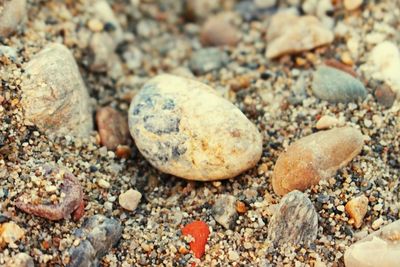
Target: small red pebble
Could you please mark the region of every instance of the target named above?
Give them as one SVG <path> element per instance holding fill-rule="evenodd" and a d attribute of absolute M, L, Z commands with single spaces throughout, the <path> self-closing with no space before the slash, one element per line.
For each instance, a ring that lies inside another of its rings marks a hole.
<path fill-rule="evenodd" d="M 72 214 L 73 220 L 75 221 L 79 221 L 80 218 L 84 215 L 85 209 L 85 204 L 83 200 L 78 207 Z"/>
<path fill-rule="evenodd" d="M 205 222 L 201 221 L 195 221 L 191 223 L 186 225 L 182 230 L 182 234 L 186 236 L 188 235 L 192 236 L 194 240 L 189 244 L 193 252 L 195 257 L 200 259 L 204 254 L 205 252 L 205 246 L 207 242 L 208 237 L 210 233 L 208 226 Z"/>

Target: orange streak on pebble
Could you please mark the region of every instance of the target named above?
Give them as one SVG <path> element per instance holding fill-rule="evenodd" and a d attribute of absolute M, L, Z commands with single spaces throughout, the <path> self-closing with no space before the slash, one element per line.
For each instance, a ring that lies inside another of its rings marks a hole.
<path fill-rule="evenodd" d="M 205 222 L 201 221 L 195 221 L 191 223 L 186 225 L 182 230 L 182 234 L 186 236 L 190 235 L 191 236 L 192 236 L 194 240 L 189 244 L 193 252 L 195 257 L 200 259 L 204 254 L 205 252 L 205 246 L 207 242 L 208 237 L 210 233 L 208 226 Z"/>

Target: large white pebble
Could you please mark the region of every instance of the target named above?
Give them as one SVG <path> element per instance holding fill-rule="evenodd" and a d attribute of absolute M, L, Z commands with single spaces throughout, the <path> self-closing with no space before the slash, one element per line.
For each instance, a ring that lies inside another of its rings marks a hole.
<path fill-rule="evenodd" d="M 256 128 L 237 107 L 228 101 L 216 95 L 211 87 L 197 81 L 185 78 L 163 74 L 148 81 L 132 101 L 129 112 L 129 119 L 130 131 L 139 150 L 152 165 L 163 172 L 191 180 L 207 181 L 230 178 L 234 177 L 252 167 L 259 161 L 262 151 L 262 137 Z"/>

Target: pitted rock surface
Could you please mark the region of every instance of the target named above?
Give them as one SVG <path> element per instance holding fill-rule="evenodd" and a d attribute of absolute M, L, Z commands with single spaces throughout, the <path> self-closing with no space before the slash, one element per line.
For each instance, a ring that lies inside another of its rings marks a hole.
<path fill-rule="evenodd" d="M 146 83 L 138 94 L 133 100 L 130 107 L 129 116 L 130 131 L 138 148 L 147 160 L 160 171 L 191 180 L 205 181 L 231 178 L 254 166 L 260 158 L 262 150 L 262 137 L 255 126 L 245 116 L 241 111 L 228 101 L 216 95 L 211 87 L 193 80 L 171 75 L 159 75 Z"/>

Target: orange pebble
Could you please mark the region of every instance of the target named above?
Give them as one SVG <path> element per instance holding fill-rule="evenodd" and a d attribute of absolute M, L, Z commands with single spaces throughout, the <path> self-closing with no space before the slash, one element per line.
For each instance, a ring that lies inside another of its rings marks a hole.
<path fill-rule="evenodd" d="M 186 225 L 182 230 L 182 234 L 186 236 L 188 235 L 192 236 L 194 240 L 189 244 L 196 258 L 200 258 L 204 255 L 205 251 L 205 246 L 207 242 L 208 237 L 210 233 L 208 226 L 205 222 L 201 221 L 195 221 L 191 223 Z"/>

